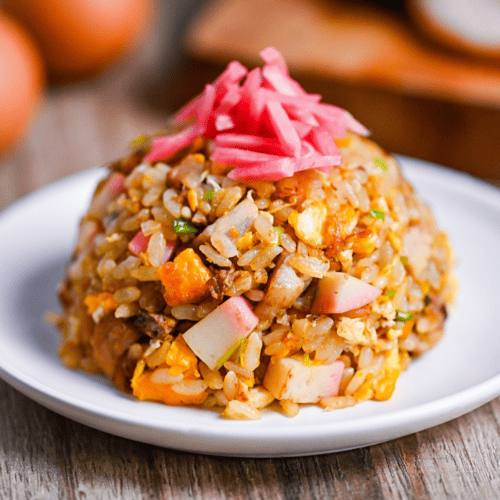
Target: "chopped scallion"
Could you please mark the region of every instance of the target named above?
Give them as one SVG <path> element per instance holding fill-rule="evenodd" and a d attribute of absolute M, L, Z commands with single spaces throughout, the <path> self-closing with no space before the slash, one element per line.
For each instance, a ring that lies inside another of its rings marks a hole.
<path fill-rule="evenodd" d="M 211 190 L 206 191 L 203 196 L 203 199 L 207 201 L 209 201 L 213 199 L 215 192 L 212 188 Z"/>
<path fill-rule="evenodd" d="M 142 135 L 140 135 L 138 136 L 132 140 L 132 145 L 137 147 L 142 145 L 145 141 L 146 137 Z"/>
<path fill-rule="evenodd" d="M 309 353 L 306 352 L 304 355 L 304 357 L 303 361 L 306 366 L 310 366 L 312 362 L 311 361 Z"/>
<path fill-rule="evenodd" d="M 383 221 L 385 221 L 385 213 L 381 210 L 373 209 L 369 211 L 370 218 L 371 217 L 375 219 L 379 219 Z"/>
<path fill-rule="evenodd" d="M 395 290 L 389 290 L 385 292 L 385 295 L 390 298 L 393 298 L 395 296 L 396 292 Z"/>
<path fill-rule="evenodd" d="M 403 265 L 406 265 L 408 261 L 408 257 L 406 256 L 402 256 L 401 255 L 400 260 Z"/>
<path fill-rule="evenodd" d="M 173 222 L 173 227 L 175 232 L 180 234 L 195 233 L 197 232 L 197 229 L 190 224 L 189 222 L 184 219 L 180 218 L 176 218 Z"/>
<path fill-rule="evenodd" d="M 216 370 L 219 370 L 223 366 L 226 361 L 228 361 L 235 352 L 238 349 L 243 345 L 246 339 L 245 337 L 244 337 L 240 339 L 234 344 L 233 344 L 219 360 L 216 367 Z"/>
<path fill-rule="evenodd" d="M 236 355 L 236 360 L 240 360 L 240 365 L 241 363 L 241 356 L 247 339 L 246 338 L 242 339 L 239 340 L 242 340 L 239 346 L 238 351 Z"/>
<path fill-rule="evenodd" d="M 272 246 L 278 246 L 280 243 L 280 238 L 282 233 L 284 233 L 284 228 L 278 226 L 274 226 L 274 230 L 278 233 L 278 238 L 277 243 Z"/>
<path fill-rule="evenodd" d="M 374 162 L 376 167 L 381 168 L 384 172 L 388 171 L 388 165 L 385 161 L 380 158 L 374 158 Z"/>
<path fill-rule="evenodd" d="M 408 312 L 399 310 L 396 310 L 396 317 L 397 321 L 401 321 L 404 322 L 408 321 L 414 318 L 414 315 Z"/>

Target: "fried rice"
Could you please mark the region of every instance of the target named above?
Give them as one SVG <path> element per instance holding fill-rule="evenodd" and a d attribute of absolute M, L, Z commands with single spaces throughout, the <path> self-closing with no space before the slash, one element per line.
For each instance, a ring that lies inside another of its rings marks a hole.
<path fill-rule="evenodd" d="M 447 235 L 439 228 L 431 212 L 402 175 L 396 160 L 372 141 L 350 130 L 334 140 L 342 160 L 330 169 L 309 168 L 278 179 L 234 179 L 214 156 L 214 139 L 200 135 L 164 159 L 149 160 L 154 137 L 140 137 L 127 157 L 113 163 L 96 189 L 89 209 L 81 221 L 78 240 L 59 291 L 63 311 L 55 320 L 62 333 L 60 357 L 67 366 L 105 375 L 121 390 L 142 399 L 173 405 L 193 405 L 220 410 L 227 419 L 259 419 L 263 408 L 271 407 L 290 417 L 298 414 L 300 404 L 317 404 L 327 410 L 344 408 L 368 400 L 389 400 L 400 375 L 415 358 L 432 348 L 442 337 L 445 320 L 457 288 L 453 252 Z M 174 120 L 167 127 L 166 136 L 184 131 L 187 125 Z"/>

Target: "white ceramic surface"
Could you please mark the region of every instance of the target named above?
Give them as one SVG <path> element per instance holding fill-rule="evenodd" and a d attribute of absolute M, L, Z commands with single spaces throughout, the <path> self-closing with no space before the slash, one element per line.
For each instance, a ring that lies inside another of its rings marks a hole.
<path fill-rule="evenodd" d="M 58 334 L 42 322 L 44 311 L 58 308 L 55 289 L 72 249 L 79 217 L 87 207 L 92 190 L 103 172 L 94 170 L 68 178 L 22 199 L 0 215 L 0 284 L 0 376 L 24 394 L 58 413 L 97 429 L 135 440 L 177 449 L 210 454 L 269 457 L 325 453 L 360 447 L 393 439 L 441 424 L 472 410 L 500 395 L 500 341 L 498 315 L 500 308 L 500 191 L 471 177 L 410 158 L 400 158 L 405 175 L 412 181 L 423 198 L 431 204 L 439 222 L 450 234 L 459 260 L 458 272 L 461 288 L 458 302 L 447 323 L 445 338 L 436 348 L 412 364 L 399 380 L 393 397 L 387 402 L 366 402 L 351 408 L 329 412 L 313 406 L 303 408 L 297 417 L 289 419 L 276 412 L 266 411 L 261 421 L 230 421 L 220 418 L 216 412 L 200 409 L 169 407 L 159 404 L 136 401 L 117 391 L 104 378 L 65 368 L 56 356 Z"/>

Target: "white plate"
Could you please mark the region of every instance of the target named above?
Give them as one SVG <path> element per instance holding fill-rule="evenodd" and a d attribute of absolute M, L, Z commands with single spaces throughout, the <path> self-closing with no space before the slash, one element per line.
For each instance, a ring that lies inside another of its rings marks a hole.
<path fill-rule="evenodd" d="M 472 410 L 500 395 L 500 338 L 498 324 L 500 301 L 500 191 L 471 177 L 410 158 L 401 158 L 405 175 L 414 183 L 422 197 L 431 204 L 439 222 L 450 234 L 460 263 L 458 268 L 461 290 L 456 308 L 447 322 L 445 338 L 437 347 L 412 364 L 399 380 L 393 397 L 387 402 L 367 402 L 348 409 L 326 412 L 315 406 L 303 408 L 297 417 L 289 419 L 276 412 L 266 411 L 261 421 L 232 421 L 223 419 L 214 411 L 139 402 L 119 392 L 102 377 L 67 369 L 60 363 L 56 353 L 59 334 L 44 324 L 42 317 L 46 310 L 58 308 L 55 289 L 75 240 L 78 219 L 87 207 L 92 190 L 103 173 L 97 170 L 82 173 L 41 190 L 21 200 L 0 215 L 0 233 L 2 240 L 0 251 L 0 376 L 15 388 L 41 404 L 63 415 L 92 427 L 120 436 L 165 447 L 210 454 L 263 457 L 290 456 L 324 453 L 360 447 L 393 439 L 435 426 Z"/>

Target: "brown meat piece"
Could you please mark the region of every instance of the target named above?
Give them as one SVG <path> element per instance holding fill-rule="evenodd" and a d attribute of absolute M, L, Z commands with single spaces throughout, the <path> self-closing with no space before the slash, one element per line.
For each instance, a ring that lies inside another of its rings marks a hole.
<path fill-rule="evenodd" d="M 177 323 L 174 319 L 162 314 L 148 313 L 141 312 L 130 320 L 134 327 L 142 333 L 140 334 L 146 335 L 152 338 L 157 338 L 164 339 L 171 333 Z"/>
<path fill-rule="evenodd" d="M 142 333 L 131 324 L 113 316 L 109 315 L 101 320 L 101 322 L 95 326 L 93 336 L 90 342 L 93 352 L 93 357 L 100 370 L 114 382 L 117 387 L 124 391 L 129 390 L 121 365 L 122 358 L 126 353 L 129 347 L 141 337 Z"/>
<path fill-rule="evenodd" d="M 434 293 L 429 293 L 428 296 L 430 300 L 430 304 L 428 306 L 430 310 L 435 314 L 438 320 L 438 327 L 435 329 L 439 330 L 443 329 L 444 323 L 447 316 L 447 312 L 446 305 L 444 300 L 441 296 L 433 294 Z"/>

